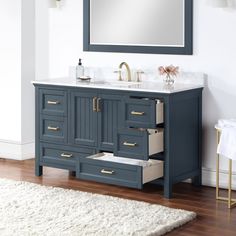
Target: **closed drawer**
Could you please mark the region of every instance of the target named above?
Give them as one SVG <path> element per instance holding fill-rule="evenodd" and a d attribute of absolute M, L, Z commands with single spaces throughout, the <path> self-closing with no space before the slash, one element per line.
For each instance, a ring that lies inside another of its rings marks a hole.
<path fill-rule="evenodd" d="M 163 162 L 158 160 L 141 161 L 139 160 L 129 159 L 120 157 L 116 157 L 109 153 L 100 153 L 89 157 L 79 158 L 76 167 L 76 176 L 81 179 L 92 180 L 104 183 L 112 184 L 129 187 L 137 188 L 141 189 L 144 184 L 159 178 L 163 177 Z"/>
<path fill-rule="evenodd" d="M 76 160 L 81 157 L 84 157 L 89 156 L 95 152 L 91 149 L 83 148 L 81 148 L 77 151 L 73 150 L 71 147 L 67 146 L 62 146 L 44 143 L 40 143 L 40 165 L 44 165 L 63 169 L 74 170 L 76 169 Z"/>
<path fill-rule="evenodd" d="M 49 141 L 63 143 L 67 143 L 67 118 L 61 117 L 42 115 L 40 117 L 40 140 L 45 141 Z"/>
<path fill-rule="evenodd" d="M 60 90 L 40 89 L 40 102 L 41 106 L 40 110 L 41 114 L 51 115 L 62 116 L 67 116 L 67 111 L 66 107 L 67 101 L 67 93 L 64 91 Z"/>
<path fill-rule="evenodd" d="M 117 156 L 126 157 L 144 160 L 148 160 L 151 155 L 163 152 L 164 148 L 163 141 L 163 129 L 147 129 L 149 130 L 143 129 L 119 129 L 116 135 L 115 144 L 115 149 L 114 154 Z"/>
<path fill-rule="evenodd" d="M 124 101 L 125 119 L 125 124 L 127 127 L 146 128 L 155 128 L 157 124 L 163 123 L 163 103 L 159 100 L 158 100 L 144 99 L 146 98 L 140 99 L 131 98 Z"/>

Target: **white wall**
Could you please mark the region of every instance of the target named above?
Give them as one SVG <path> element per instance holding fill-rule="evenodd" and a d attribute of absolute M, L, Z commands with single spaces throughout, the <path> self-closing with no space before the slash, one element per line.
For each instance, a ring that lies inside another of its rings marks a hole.
<path fill-rule="evenodd" d="M 30 82 L 30 81 L 35 79 L 35 0 L 7 0 L 9 1 L 0 0 L 0 30 L 1 34 L 0 41 L 0 104 L 1 109 L 0 136 L 0 156 L 13 159 L 24 159 L 34 157 L 34 89 Z"/>
<path fill-rule="evenodd" d="M 48 4 L 47 0 L 35 0 L 35 76 L 36 80 L 40 80 L 44 79 L 48 77 L 49 63 L 49 13 Z"/>
<path fill-rule="evenodd" d="M 35 1 L 29 0 L 22 0 L 22 5 L 21 10 L 22 14 L 21 21 L 21 39 L 22 37 L 21 46 L 21 96 L 21 143 L 26 144 L 34 142 L 34 98 L 34 90 L 31 81 L 35 79 L 35 10 L 34 12 L 35 6 Z"/>
<path fill-rule="evenodd" d="M 21 78 L 21 0 L 7 0 L 9 1 L 0 0 L 0 69 L 0 105 L 1 111 L 0 134 L 0 140 L 11 141 L 17 142 L 21 140 L 21 126 L 19 125 L 21 121 L 21 92 L 20 88 Z"/>
<path fill-rule="evenodd" d="M 83 37 L 82 30 L 82 0 L 63 0 L 63 6 L 61 10 L 55 9 L 50 9 L 50 76 L 53 77 L 68 75 L 68 67 L 77 63 L 79 57 L 83 58 L 85 65 L 90 66 L 112 67 L 117 66 L 122 61 L 127 61 L 131 67 L 142 68 L 156 68 L 161 65 L 168 65 L 170 64 L 179 65 L 183 71 L 200 72 L 205 72 L 208 76 L 208 86 L 204 89 L 203 112 L 204 140 L 203 171 L 204 182 L 210 185 L 214 184 L 215 156 L 216 147 L 214 125 L 219 118 L 236 118 L 236 111 L 234 103 L 236 102 L 236 95 L 235 91 L 236 85 L 236 72 L 235 68 L 236 58 L 236 33 L 235 29 L 236 21 L 236 10 L 232 9 L 220 9 L 207 6 L 207 1 L 203 0 L 194 0 L 194 56 L 157 55 L 137 54 L 109 53 L 83 52 L 82 47 L 82 41 Z M 227 168 L 227 162 L 223 160 L 222 167 L 222 173 L 226 173 L 223 170 Z M 236 181 L 236 175 L 234 175 L 234 184 Z"/>

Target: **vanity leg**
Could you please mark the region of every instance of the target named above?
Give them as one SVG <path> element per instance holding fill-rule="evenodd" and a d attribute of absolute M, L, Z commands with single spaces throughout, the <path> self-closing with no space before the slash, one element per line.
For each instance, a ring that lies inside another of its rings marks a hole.
<path fill-rule="evenodd" d="M 37 164 L 35 164 L 35 175 L 37 176 L 41 176 L 43 173 L 43 167 Z"/>
<path fill-rule="evenodd" d="M 203 176 L 199 175 L 192 178 L 192 184 L 195 186 L 201 186 L 202 184 L 202 177 Z"/>
<path fill-rule="evenodd" d="M 76 176 L 76 171 L 69 171 L 69 175 L 72 176 Z"/>
<path fill-rule="evenodd" d="M 164 186 L 164 197 L 169 199 L 172 198 L 172 184 L 170 183 L 165 183 Z"/>

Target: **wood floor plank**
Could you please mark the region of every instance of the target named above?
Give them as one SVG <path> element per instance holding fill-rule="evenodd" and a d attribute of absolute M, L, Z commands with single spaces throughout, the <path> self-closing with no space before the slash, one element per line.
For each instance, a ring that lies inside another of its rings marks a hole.
<path fill-rule="evenodd" d="M 208 187 L 195 187 L 190 184 L 184 183 L 176 184 L 174 187 L 173 199 L 170 200 L 163 198 L 163 188 L 152 184 L 145 185 L 144 189 L 140 190 L 87 181 L 78 180 L 67 171 L 53 168 L 44 168 L 44 175 L 40 177 L 36 177 L 34 174 L 34 160 L 20 161 L 0 159 L 0 178 L 9 178 L 9 179 L 25 181 L 49 186 L 53 186 L 101 194 L 147 202 L 155 204 L 160 204 L 164 206 L 183 209 L 197 212 L 197 218 L 193 221 L 169 233 L 168 235 L 173 236 L 232 236 L 236 236 L 236 208 L 228 210 L 226 204 L 215 200 L 215 189 Z M 226 191 L 222 191 L 222 194 L 226 194 Z"/>

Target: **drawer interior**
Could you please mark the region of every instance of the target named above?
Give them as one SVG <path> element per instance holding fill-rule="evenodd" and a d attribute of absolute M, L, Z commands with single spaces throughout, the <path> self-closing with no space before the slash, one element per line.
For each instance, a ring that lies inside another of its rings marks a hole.
<path fill-rule="evenodd" d="M 164 151 L 164 129 L 160 128 L 158 129 L 148 129 L 147 131 L 149 134 L 148 138 L 149 138 L 148 144 L 149 150 L 149 154 L 150 156 Z"/>

